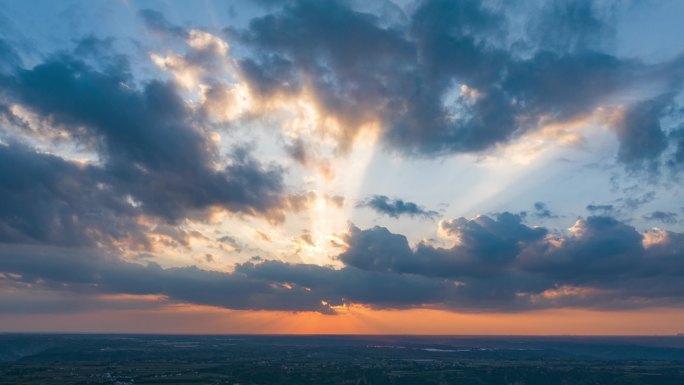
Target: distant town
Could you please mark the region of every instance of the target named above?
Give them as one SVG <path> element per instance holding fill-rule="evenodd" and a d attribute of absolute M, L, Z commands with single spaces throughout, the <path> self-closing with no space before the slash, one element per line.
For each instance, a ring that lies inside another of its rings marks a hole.
<path fill-rule="evenodd" d="M 297 385 L 356 384 L 509 384 L 528 385 L 597 384 L 684 384 L 684 339 L 671 337 L 457 337 L 373 336 L 285 336 L 209 335 L 205 336 L 0 334 L 0 385 L 29 384 L 112 384 L 257 384 L 264 385 L 287 384 Z"/>

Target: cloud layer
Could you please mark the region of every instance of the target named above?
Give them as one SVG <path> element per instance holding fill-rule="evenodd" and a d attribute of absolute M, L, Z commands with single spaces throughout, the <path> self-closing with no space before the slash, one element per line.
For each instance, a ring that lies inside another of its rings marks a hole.
<path fill-rule="evenodd" d="M 643 234 L 628 225 L 609 217 L 590 217 L 578 220 L 566 236 L 557 235 L 542 227 L 530 227 L 522 222 L 519 215 L 503 213 L 493 217 L 481 216 L 470 220 L 463 218 L 441 222 L 440 229 L 456 242 L 449 248 L 436 247 L 424 242 L 411 249 L 406 238 L 381 227 L 362 230 L 352 226 L 347 236 L 348 249 L 337 257 L 345 265 L 340 268 L 257 259 L 237 265 L 231 273 L 203 270 L 196 267 L 163 268 L 154 263 L 141 264 L 127 261 L 94 249 L 75 250 L 4 244 L 0 250 L 0 266 L 5 281 L 76 293 L 149 295 L 160 295 L 172 301 L 223 307 L 233 309 L 311 311 L 335 313 L 338 306 L 357 304 L 378 308 L 430 307 L 464 311 L 515 311 L 561 307 L 578 307 L 604 309 L 637 308 L 652 306 L 679 306 L 684 299 L 684 287 L 681 283 L 684 276 L 684 234 L 655 229 Z"/>
<path fill-rule="evenodd" d="M 642 206 L 649 211 L 637 218 L 652 224 L 673 226 L 680 222 L 676 208 L 654 207 L 655 190 L 632 192 L 625 198 L 580 204 L 590 213 L 565 230 L 551 227 L 567 217 L 560 202 L 549 203 L 543 188 L 528 193 L 534 212 L 516 214 L 511 207 L 471 218 L 444 215 L 435 201 L 418 204 L 395 196 L 417 196 L 398 191 L 390 197 L 356 186 L 374 153 L 353 152 L 360 141 L 377 142 L 388 162 L 441 161 L 465 154 L 503 153 L 522 138 L 569 130 L 574 139 L 582 133 L 569 127 L 583 122 L 597 131 L 604 129 L 617 145 L 609 157 L 632 177 L 652 179 L 668 171 L 676 184 L 684 161 L 684 133 L 681 104 L 684 75 L 684 55 L 658 61 L 621 56 L 612 48 L 614 7 L 583 0 L 543 3 L 521 11 L 521 5 L 482 1 L 424 0 L 402 8 L 391 2 L 298 1 L 260 2 L 258 15 L 229 26 L 198 28 L 176 25 L 155 9 L 138 10 L 135 21 L 149 35 L 133 41 L 135 52 L 119 53 L 117 37 L 69 37 L 75 47 L 29 56 L 0 30 L 0 289 L 0 312 L 55 312 L 45 298 L 63 298 L 74 312 L 82 306 L 107 307 L 99 298 L 122 295 L 127 306 L 142 306 L 130 297 L 153 303 L 183 303 L 246 310 L 312 311 L 334 315 L 344 306 L 358 304 L 374 308 L 436 308 L 457 311 L 511 311 L 571 307 L 606 309 L 681 306 L 684 298 L 684 233 L 656 228 L 641 232 L 628 215 Z M 430 173 L 456 183 L 454 189 L 471 190 L 483 200 L 512 186 L 477 179 L 462 169 Z M 403 217 L 439 220 L 434 238 L 417 241 L 389 229 Z M 364 228 L 351 224 L 354 209 L 372 209 L 384 226 Z M 335 214 L 350 222 L 347 232 L 333 227 Z M 483 161 L 470 171 L 487 178 L 490 165 Z M 14 293 L 39 293 L 36 302 L 18 300 Z M 220 250 L 230 263 L 221 262 L 214 250 Z M 170 250 L 177 255 L 165 259 L 158 254 Z M 351 171 L 334 169 L 347 162 Z M 549 227 L 531 225 L 537 219 Z"/>
<path fill-rule="evenodd" d="M 346 146 L 364 121 L 380 120 L 382 141 L 390 150 L 413 156 L 426 157 L 482 151 L 548 125 L 568 122 L 594 114 L 601 109 L 611 109 L 614 116 L 604 123 L 614 131 L 620 144 L 617 160 L 631 167 L 656 167 L 670 142 L 659 120 L 670 115 L 676 93 L 681 92 L 684 63 L 681 57 L 659 64 L 646 64 L 634 59 L 624 59 L 599 50 L 610 33 L 609 20 L 588 1 L 557 2 L 527 16 L 525 34 L 512 44 L 504 39 L 507 31 L 517 26 L 507 16 L 513 10 L 490 6 L 478 1 L 443 1 L 419 1 L 406 23 L 394 24 L 351 8 L 344 2 L 323 3 L 308 1 L 284 2 L 282 9 L 266 16 L 252 20 L 246 30 L 226 29 L 227 35 L 253 50 L 254 54 L 240 60 L 240 69 L 252 88 L 260 95 L 296 94 L 305 90 L 314 94 L 321 108 L 342 122 L 343 132 L 338 135 L 341 146 Z M 655 85 L 638 100 L 623 99 L 620 95 Z"/>

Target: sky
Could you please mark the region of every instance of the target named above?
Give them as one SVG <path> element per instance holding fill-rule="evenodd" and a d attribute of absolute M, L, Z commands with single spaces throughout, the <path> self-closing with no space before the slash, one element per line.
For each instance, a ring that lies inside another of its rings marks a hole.
<path fill-rule="evenodd" d="M 244 1 L 0 1 L 0 332 L 436 334 L 669 334 L 684 332 L 684 45 L 684 1 L 401 0 L 345 1 L 274 0 Z"/>

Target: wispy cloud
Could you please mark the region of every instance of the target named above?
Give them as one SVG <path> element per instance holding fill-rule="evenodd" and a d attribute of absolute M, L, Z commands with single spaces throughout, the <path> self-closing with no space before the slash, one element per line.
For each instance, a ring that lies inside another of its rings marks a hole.
<path fill-rule="evenodd" d="M 438 212 L 431 210 L 427 210 L 412 202 L 401 200 L 403 199 L 390 199 L 389 197 L 382 195 L 375 195 L 357 204 L 357 207 L 368 207 L 380 214 L 386 215 L 395 218 L 399 218 L 400 216 L 421 217 L 429 219 L 434 219 L 440 216 Z"/>

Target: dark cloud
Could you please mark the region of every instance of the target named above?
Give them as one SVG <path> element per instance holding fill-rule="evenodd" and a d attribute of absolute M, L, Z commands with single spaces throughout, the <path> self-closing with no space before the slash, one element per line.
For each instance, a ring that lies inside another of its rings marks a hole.
<path fill-rule="evenodd" d="M 353 267 L 345 267 L 338 270 L 327 267 L 315 265 L 292 264 L 275 261 L 266 261 L 257 264 L 247 263 L 236 267 L 236 271 L 256 279 L 263 279 L 269 282 L 285 282 L 296 287 L 308 288 L 323 301 L 333 306 L 338 306 L 351 303 L 361 303 L 380 308 L 402 308 L 413 307 L 420 304 L 446 301 L 454 287 L 449 281 L 437 280 L 422 276 L 363 270 Z"/>
<path fill-rule="evenodd" d="M 617 208 L 614 205 L 610 204 L 590 204 L 586 206 L 586 210 L 590 212 L 593 215 L 608 215 L 613 214 L 617 212 Z"/>
<path fill-rule="evenodd" d="M 396 76 L 398 68 L 405 68 L 404 62 L 413 56 L 412 46 L 395 31 L 379 27 L 377 17 L 354 11 L 339 1 L 325 2 L 303 1 L 286 5 L 279 13 L 251 20 L 247 31 L 226 30 L 230 35 L 243 43 L 255 48 L 255 55 L 241 60 L 240 68 L 254 90 L 264 95 L 280 92 L 289 93 L 299 92 L 305 86 L 310 87 L 320 105 L 340 119 L 351 132 L 343 132 L 339 138 L 342 146 L 348 146 L 359 125 L 375 117 L 375 106 L 393 102 L 386 99 L 391 94 L 402 94 L 403 79 Z"/>
<path fill-rule="evenodd" d="M 238 149 L 229 156 L 229 165 L 218 167 L 218 150 L 204 132 L 172 84 L 156 81 L 145 84 L 142 89 L 132 88 L 130 74 L 120 72 L 99 72 L 80 61 L 64 55 L 55 57 L 31 69 L 18 69 L 15 76 L 6 76 L 0 79 L 4 99 L 27 107 L 52 124 L 65 130 L 77 141 L 97 152 L 102 162 L 101 174 L 106 175 L 106 181 L 117 194 L 131 196 L 134 201 L 139 202 L 146 213 L 170 220 L 186 217 L 194 212 L 213 207 L 221 207 L 231 211 L 259 215 L 278 208 L 283 198 L 282 169 L 262 165 L 252 157 L 246 149 Z"/>
<path fill-rule="evenodd" d="M 0 178 L 3 182 L 0 186 L 0 242 L 39 243 L 68 246 L 92 246 L 124 241 L 133 247 L 146 247 L 148 243 L 142 228 L 134 219 L 142 213 L 126 201 L 124 197 L 114 190 L 109 182 L 110 178 L 98 167 L 77 165 L 53 155 L 42 154 L 15 143 L 11 145 L 0 145 Z"/>
<path fill-rule="evenodd" d="M 414 259 L 414 255 L 410 247 L 407 239 L 403 235 L 390 233 L 385 227 L 376 227 L 363 231 L 356 227 L 352 227 L 347 238 L 348 250 L 339 255 L 339 259 L 346 265 L 360 268 L 364 270 L 375 271 L 402 272 L 408 269 L 407 265 L 420 264 L 420 261 Z"/>
<path fill-rule="evenodd" d="M 684 164 L 684 124 L 673 131 L 670 136 L 672 141 L 675 143 L 675 151 L 674 155 L 668 162 L 669 166 L 677 171 L 681 169 Z"/>
<path fill-rule="evenodd" d="M 311 161 L 311 157 L 305 144 L 303 140 L 299 139 L 294 141 L 290 144 L 285 146 L 285 149 L 288 155 L 294 160 L 303 165 L 307 165 Z"/>
<path fill-rule="evenodd" d="M 617 95 L 647 84 L 662 84 L 654 95 L 627 105 L 624 119 L 614 128 L 620 144 L 618 160 L 633 167 L 646 163 L 655 165 L 669 142 L 658 120 L 668 114 L 668 106 L 673 94 L 680 91 L 683 68 L 680 58 L 664 64 L 648 65 L 635 60 L 620 58 L 600 50 L 604 41 L 612 34 L 610 20 L 612 10 L 587 1 L 564 1 L 550 3 L 526 16 L 531 47 L 529 55 L 517 55 L 503 43 L 510 27 L 505 8 L 488 7 L 478 1 L 419 1 L 407 24 L 388 25 L 374 15 L 353 10 L 346 2 L 291 1 L 266 16 L 253 19 L 246 30 L 226 29 L 228 35 L 250 49 L 252 53 L 239 61 L 241 70 L 253 89 L 263 95 L 280 93 L 293 94 L 306 87 L 312 91 L 322 107 L 344 123 L 345 129 L 340 139 L 344 148 L 363 122 L 379 118 L 383 124 L 381 135 L 384 143 L 390 150 L 416 156 L 429 156 L 480 151 L 510 140 L 545 123 L 559 123 L 591 115 L 598 107 L 614 105 Z"/>
<path fill-rule="evenodd" d="M 74 54 L 80 57 L 95 56 L 104 56 L 110 53 L 114 49 L 113 45 L 115 40 L 112 36 L 105 39 L 100 39 L 92 35 L 91 35 L 77 41 L 77 45 L 74 49 Z"/>
<path fill-rule="evenodd" d="M 9 71 L 18 66 L 23 62 L 13 47 L 4 39 L 0 38 L 0 73 L 7 71 Z"/>
<path fill-rule="evenodd" d="M 678 281 L 684 272 L 684 252 L 681 233 L 661 232 L 650 237 L 660 239 L 659 243 L 644 245 L 644 236 L 628 225 L 609 217 L 591 217 L 577 221 L 569 236 L 553 235 L 545 228 L 531 228 L 522 224 L 519 216 L 504 212 L 494 219 L 484 216 L 471 220 L 461 219 L 445 223 L 443 227 L 451 230 L 458 241 L 451 249 L 437 248 L 421 242 L 413 251 L 404 237 L 378 227 L 367 230 L 352 229 L 348 241 L 350 248 L 339 257 L 345 264 L 366 270 L 420 275 L 453 280 L 459 286 L 446 306 L 458 308 L 496 308 L 509 310 L 553 306 L 575 306 L 605 308 L 628 307 L 681 302 L 684 288 Z"/>
<path fill-rule="evenodd" d="M 607 41 L 612 39 L 614 32 L 612 25 L 608 19 L 610 15 L 610 9 L 603 10 L 604 14 L 600 13 L 598 8 L 602 4 L 588 0 L 561 0 L 544 3 L 540 13 L 532 15 L 527 27 L 529 37 L 533 40 L 533 47 L 537 47 L 558 52 L 574 52 L 592 50 L 600 50 Z"/>
<path fill-rule="evenodd" d="M 258 260 L 236 265 L 233 274 L 204 270 L 195 267 L 173 268 L 162 268 L 153 262 L 145 265 L 124 261 L 96 250 L 77 250 L 0 244 L 0 271 L 8 273 L 5 279 L 47 290 L 73 292 L 84 295 L 117 294 L 146 295 L 161 295 L 172 301 L 223 307 L 233 309 L 335 312 L 331 307 L 352 303 L 367 303 L 379 307 L 405 307 L 447 299 L 448 293 L 454 287 L 450 283 L 419 276 L 391 274 L 367 271 L 349 267 L 338 270 L 323 266 Z"/>
<path fill-rule="evenodd" d="M 586 210 L 592 215 L 608 216 L 619 217 L 624 215 L 628 215 L 639 209 L 641 207 L 653 201 L 656 197 L 656 191 L 648 191 L 639 195 L 636 194 L 635 186 L 632 188 L 625 189 L 627 196 L 613 200 L 614 203 L 608 204 L 590 204 L 586 206 Z"/>
<path fill-rule="evenodd" d="M 533 116 L 551 115 L 555 121 L 562 121 L 589 114 L 609 97 L 615 94 L 624 83 L 635 80 L 635 74 L 639 69 L 636 63 L 621 60 L 608 54 L 593 52 L 584 52 L 560 54 L 541 50 L 528 60 L 515 61 L 509 64 L 509 72 L 504 82 L 507 90 L 513 93 L 520 112 Z"/>
<path fill-rule="evenodd" d="M 243 245 L 239 242 L 234 237 L 225 235 L 227 236 L 223 236 L 218 239 L 219 242 L 224 243 L 228 245 L 234 250 L 237 252 L 241 252 L 243 249 Z"/>
<path fill-rule="evenodd" d="M 270 53 L 263 53 L 258 59 L 244 58 L 240 60 L 240 69 L 243 75 L 249 82 L 252 89 L 259 94 L 263 96 L 268 96 L 280 91 L 284 91 L 291 94 L 295 93 L 299 90 L 301 86 L 294 63 L 280 54 Z"/>
<path fill-rule="evenodd" d="M 392 233 L 381 227 L 364 230 L 352 227 L 348 239 L 349 249 L 338 258 L 346 265 L 340 269 L 324 266 L 257 259 L 237 265 L 232 273 L 203 270 L 196 267 L 164 268 L 152 263 L 146 265 L 125 261 L 97 250 L 56 248 L 0 244 L 0 268 L 6 280 L 46 290 L 92 295 L 109 294 L 160 295 L 168 300 L 236 309 L 335 312 L 334 306 L 357 303 L 380 308 L 403 308 L 421 306 L 463 310 L 514 311 L 555 307 L 588 307 L 604 309 L 682 304 L 684 297 L 684 235 L 657 230 L 642 235 L 632 227 L 609 217 L 590 217 L 577 221 L 569 236 L 553 235 L 546 229 L 524 226 L 517 215 L 504 213 L 493 218 L 482 216 L 473 220 L 459 219 L 443 225 L 458 241 L 451 249 L 440 248 L 422 243 L 412 250 L 404 236 Z"/>
<path fill-rule="evenodd" d="M 35 284 L 46 289 L 70 291 L 95 294 L 163 295 L 173 301 L 225 307 L 236 309 L 259 309 L 295 311 L 300 310 L 308 310 L 330 312 L 327 306 L 321 305 L 321 298 L 317 293 L 308 291 L 303 287 L 290 288 L 265 280 L 251 277 L 240 272 L 230 273 L 202 270 L 196 267 L 170 268 L 165 269 L 154 263 L 143 265 L 125 261 L 97 250 L 48 248 L 38 248 L 18 245 L 11 246 L 0 244 L 0 270 L 14 274 L 17 281 Z"/>
<path fill-rule="evenodd" d="M 180 26 L 174 25 L 167 20 L 162 13 L 151 9 L 143 9 L 137 12 L 139 16 L 143 21 L 146 27 L 153 32 L 165 36 L 180 38 L 188 38 L 188 32 Z"/>
<path fill-rule="evenodd" d="M 539 227 L 530 227 L 522 224 L 522 217 L 516 214 L 506 213 L 501 213 L 492 218 L 483 215 L 471 220 L 463 218 L 441 222 L 441 230 L 459 239 L 458 251 L 465 251 L 472 259 L 483 259 L 489 262 L 504 262 L 509 261 L 519 253 L 521 243 L 528 242 L 533 242 L 543 238 L 547 233 L 546 229 Z"/>
<path fill-rule="evenodd" d="M 621 121 L 615 128 L 620 147 L 618 153 L 618 159 L 623 162 L 629 164 L 639 164 L 645 161 L 652 161 L 657 160 L 666 148 L 668 144 L 667 137 L 661 126 L 660 120 L 663 115 L 665 110 L 670 102 L 670 97 L 651 100 L 638 103 L 629 107 Z"/>
<path fill-rule="evenodd" d="M 673 212 L 658 211 L 654 211 L 643 216 L 643 218 L 649 221 L 659 221 L 663 223 L 669 224 L 673 224 L 677 222 L 678 215 Z"/>
<path fill-rule="evenodd" d="M 555 249 L 548 250 L 549 256 L 539 255 L 528 256 L 530 265 L 553 277 L 561 278 L 573 284 L 584 284 L 588 281 L 600 280 L 607 275 L 631 271 L 634 263 L 644 256 L 645 252 L 642 242 L 642 235 L 633 228 L 610 217 L 600 216 L 592 216 L 584 220 L 578 220 L 573 229 L 573 236 L 565 239 L 562 246 Z"/>
<path fill-rule="evenodd" d="M 521 246 L 527 242 L 533 243 L 543 238 L 548 231 L 543 228 L 532 228 L 522 224 L 522 218 L 517 214 L 503 213 L 493 218 L 482 216 L 472 220 L 461 218 L 443 222 L 439 225 L 444 233 L 459 240 L 458 244 L 450 249 L 436 248 L 421 242 L 414 251 L 410 248 L 407 240 L 404 236 L 390 233 L 387 229 L 380 227 L 364 230 L 353 227 L 350 232 L 347 241 L 349 248 L 338 257 L 345 264 L 367 270 L 385 271 L 420 274 L 428 276 L 457 278 L 463 274 L 487 274 L 493 267 L 504 266 L 513 260 L 521 251 Z"/>
<path fill-rule="evenodd" d="M 73 50 L 73 56 L 79 58 L 95 68 L 100 68 L 102 72 L 113 74 L 113 73 L 126 74 L 131 72 L 131 65 L 127 56 L 117 52 L 115 44 L 117 40 L 111 36 L 103 39 L 90 35 L 75 41 L 76 46 Z"/>
<path fill-rule="evenodd" d="M 546 204 L 543 202 L 535 202 L 534 205 L 534 216 L 538 218 L 557 218 L 557 215 L 553 214 Z"/>
<path fill-rule="evenodd" d="M 83 293 L 53 290 L 30 283 L 18 281 L 15 279 L 7 278 L 0 274 L 0 315 L 10 315 L 23 314 L 35 316 L 47 314 L 70 314 L 87 311 L 108 310 L 156 310 L 171 303 L 166 298 L 155 296 L 122 296 L 118 299 L 116 296 L 98 295 L 94 293 Z"/>
<path fill-rule="evenodd" d="M 145 265 L 123 260 L 100 250 L 0 244 L 0 269 L 4 281 L 17 285 L 28 284 L 35 289 L 92 295 L 111 294 L 159 295 L 173 302 L 183 302 L 236 309 L 335 312 L 334 306 L 357 303 L 379 308 L 433 307 L 469 311 L 514 311 L 554 307 L 587 307 L 604 309 L 681 304 L 684 297 L 684 234 L 653 230 L 643 235 L 628 225 L 609 217 L 590 217 L 578 220 L 567 236 L 551 233 L 546 229 L 525 226 L 518 215 L 503 213 L 493 218 L 482 216 L 472 220 L 460 219 L 443 223 L 443 230 L 458 241 L 450 248 L 441 248 L 422 243 L 411 249 L 405 237 L 380 227 L 364 230 L 352 227 L 347 239 L 348 249 L 338 257 L 345 264 L 342 268 L 256 259 L 237 265 L 232 273 L 203 270 L 196 267 L 163 268 L 153 262 Z"/>
<path fill-rule="evenodd" d="M 104 294 L 157 295 L 170 302 L 182 302 L 236 309 L 335 312 L 334 306 L 357 303 L 384 308 L 430 307 L 469 311 L 514 311 L 554 307 L 617 308 L 683 304 L 684 292 L 684 234 L 655 229 L 643 233 L 613 217 L 624 210 L 636 210 L 656 198 L 653 192 L 586 207 L 592 216 L 577 221 L 567 233 L 528 225 L 519 214 L 506 213 L 441 221 L 438 232 L 454 244 L 445 248 L 423 240 L 413 247 L 405 236 L 380 227 L 363 230 L 352 226 L 345 239 L 347 248 L 337 258 L 340 268 L 255 258 L 227 272 L 205 270 L 194 266 L 165 268 L 148 262 L 148 253 L 125 258 L 119 254 L 122 243 L 129 253 L 149 251 L 151 231 L 174 247 L 187 248 L 193 235 L 178 226 L 184 219 L 202 217 L 215 208 L 283 221 L 283 210 L 303 210 L 317 196 L 313 193 L 287 194 L 283 182 L 284 169 L 257 161 L 245 147 L 223 155 L 204 129 L 206 110 L 190 108 L 173 82 L 134 80 L 127 58 L 114 54 L 114 40 L 90 36 L 78 41 L 73 53 L 57 53 L 32 67 L 24 67 L 13 47 L 0 39 L 0 113 L 13 132 L 3 127 L 0 160 L 0 285 L 64 294 L 78 301 L 61 301 L 67 308 Z M 683 57 L 655 65 L 618 57 L 601 49 L 610 29 L 592 1 L 566 1 L 544 4 L 529 17 L 525 51 L 508 46 L 509 20 L 505 8 L 477 1 L 419 1 L 408 16 L 385 20 L 341 2 L 300 1 L 272 2 L 266 15 L 251 20 L 245 30 L 226 29 L 238 48 L 237 69 L 258 97 L 287 96 L 307 91 L 315 98 L 316 105 L 343 124 L 338 138 L 341 150 L 346 150 L 365 122 L 381 121 L 380 139 L 388 150 L 419 157 L 483 151 L 542 126 L 582 118 L 648 88 L 641 100 L 630 97 L 611 123 L 619 144 L 617 160 L 635 169 L 657 170 L 669 148 L 675 147 L 670 164 L 674 169 L 684 162 L 684 133 L 668 128 L 665 117 L 674 115 L 684 76 Z M 203 38 L 178 58 L 184 68 L 200 69 L 202 80 L 210 86 L 201 96 L 216 99 L 228 88 L 212 71 L 223 68 L 225 46 L 198 31 L 188 31 L 167 21 L 158 11 L 142 10 L 139 14 L 149 31 L 174 39 Z M 42 128 L 67 137 L 77 148 L 94 154 L 97 160 L 87 163 L 39 151 L 14 139 L 14 133 L 32 130 L 30 119 L 13 115 L 11 104 L 17 104 L 35 114 Z M 376 195 L 360 204 L 394 218 L 404 215 L 435 218 L 439 213 L 399 199 Z M 289 156 L 301 163 L 321 162 L 301 138 L 286 146 Z M 36 307 L 55 312 L 45 301 L 21 304 L 0 299 L 0 303 L 23 313 Z M 672 224 L 678 217 L 673 213 L 655 210 L 643 218 Z M 536 202 L 535 218 L 555 217 L 544 202 Z M 237 251 L 243 246 L 227 235 L 217 240 Z M 202 252 L 200 263 L 214 262 L 214 255 Z M 303 232 L 300 241 L 312 242 L 311 233 Z M 323 197 L 342 207 L 341 197 Z M 270 235 L 254 230 L 266 242 Z"/>
<path fill-rule="evenodd" d="M 399 218 L 400 216 L 421 217 L 431 219 L 438 217 L 439 213 L 432 210 L 427 210 L 419 206 L 415 203 L 398 199 L 390 199 L 389 197 L 382 195 L 375 195 L 357 204 L 358 207 L 366 207 L 370 208 L 378 213 L 389 216 L 393 218 Z"/>
<path fill-rule="evenodd" d="M 624 206 L 628 209 L 634 210 L 654 200 L 657 194 L 653 191 L 650 191 L 645 193 L 640 196 L 629 196 L 623 199 L 617 200 L 623 202 Z"/>

